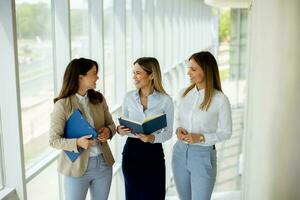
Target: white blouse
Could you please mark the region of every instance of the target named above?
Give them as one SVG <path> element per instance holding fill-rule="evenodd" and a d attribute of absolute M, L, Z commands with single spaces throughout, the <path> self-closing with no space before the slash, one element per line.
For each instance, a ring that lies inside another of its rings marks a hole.
<path fill-rule="evenodd" d="M 195 145 L 209 146 L 213 145 L 218 142 L 226 140 L 230 138 L 232 134 L 232 125 L 231 108 L 230 103 L 226 95 L 219 91 L 215 90 L 209 107 L 207 111 L 199 109 L 204 97 L 204 89 L 198 91 L 195 86 L 185 97 L 182 97 L 183 92 L 184 94 L 185 89 L 180 92 L 180 96 L 178 99 L 178 107 L 176 115 L 176 127 L 181 127 L 185 129 L 190 133 L 199 134 L 203 134 L 205 138 L 205 142 L 195 143 Z"/>
<path fill-rule="evenodd" d="M 89 100 L 87 94 L 87 92 L 85 96 L 82 96 L 77 93 L 75 94 L 78 100 L 78 102 L 82 107 L 83 108 L 86 115 L 86 119 L 93 128 L 94 126 L 94 122 L 92 117 L 91 112 L 89 105 Z M 99 143 L 96 139 L 96 143 L 95 145 L 90 147 L 90 157 L 93 157 L 98 155 L 102 153 L 100 147 L 99 148 Z"/>
<path fill-rule="evenodd" d="M 173 102 L 170 96 L 158 92 L 154 90 L 152 94 L 148 96 L 148 104 L 147 109 L 143 112 L 143 107 L 141 103 L 139 95 L 138 90 L 134 90 L 127 93 L 124 99 L 123 106 L 123 115 L 130 119 L 136 121 L 141 122 L 147 117 L 160 114 L 165 113 L 167 118 L 167 127 L 153 133 L 155 137 L 154 143 L 162 143 L 168 140 L 172 137 L 173 130 L 173 126 L 174 110 Z M 129 132 L 128 137 L 132 137 L 136 138 L 136 136 Z"/>

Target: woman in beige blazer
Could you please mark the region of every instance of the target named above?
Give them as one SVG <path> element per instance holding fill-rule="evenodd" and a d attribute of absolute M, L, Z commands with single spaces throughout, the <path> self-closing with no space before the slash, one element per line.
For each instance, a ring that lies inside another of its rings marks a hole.
<path fill-rule="evenodd" d="M 114 159 L 108 145 L 107 140 L 112 138 L 115 133 L 115 126 L 103 95 L 95 90 L 98 77 L 98 63 L 92 60 L 83 58 L 73 59 L 68 65 L 65 72 L 62 87 L 59 96 L 54 99 L 54 108 L 51 115 L 50 138 L 50 145 L 55 148 L 68 151 L 77 152 L 81 149 L 83 150 L 79 157 L 75 161 L 71 161 L 64 151 L 61 151 L 58 161 L 58 172 L 64 175 L 64 191 L 66 200 L 85 200 L 88 189 L 90 189 L 91 199 L 104 200 L 108 199 L 112 176 L 112 166 L 114 163 Z M 100 133 L 97 139 L 91 139 L 89 135 L 78 138 L 68 139 L 64 137 L 64 128 L 66 122 L 75 109 L 80 109 L 87 121 Z"/>

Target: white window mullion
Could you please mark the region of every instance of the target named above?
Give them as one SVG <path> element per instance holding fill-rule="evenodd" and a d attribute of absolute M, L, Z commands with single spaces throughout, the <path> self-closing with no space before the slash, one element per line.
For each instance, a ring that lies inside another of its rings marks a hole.
<path fill-rule="evenodd" d="M 101 92 L 103 92 L 105 87 L 104 74 L 105 74 L 104 69 L 104 35 L 103 31 L 104 27 L 103 18 L 103 1 L 101 0 L 90 0 L 89 3 L 89 8 L 90 34 L 89 40 L 90 46 L 90 53 L 91 59 L 92 59 L 98 62 L 99 68 L 100 83 L 99 87 Z"/>
<path fill-rule="evenodd" d="M 54 95 L 58 95 L 60 89 L 62 84 L 63 76 L 65 69 L 71 58 L 71 43 L 70 20 L 70 5 L 68 0 L 52 0 L 52 6 L 53 40 L 53 49 L 54 63 L 53 61 L 54 67 Z"/>
<path fill-rule="evenodd" d="M 188 26 L 189 28 L 188 19 L 188 2 L 184 0 L 183 0 L 184 2 L 183 1 L 184 6 L 183 4 L 184 10 L 184 40 L 185 38 L 184 45 L 184 54 L 187 59 L 189 55 L 189 39 L 188 41 L 189 35 L 189 31 Z"/>
<path fill-rule="evenodd" d="M 21 200 L 26 200 L 25 167 L 24 161 L 21 113 L 19 79 L 18 55 L 16 29 L 16 24 L 15 1 L 0 1 L 0 42 L 1 46 L 0 51 L 0 73 L 1 95 L 0 101 L 2 126 L 3 141 L 4 171 L 4 186 L 10 188 L 15 188 L 18 196 Z"/>
<path fill-rule="evenodd" d="M 180 58 L 181 57 L 180 52 L 180 46 L 181 42 L 180 33 L 180 16 L 181 18 L 180 9 L 180 0 L 176 0 L 174 6 L 175 6 L 173 14 L 173 31 L 174 37 L 173 41 L 174 45 L 175 45 L 173 49 L 174 49 L 174 57 L 173 64 L 177 64 L 181 61 Z"/>
<path fill-rule="evenodd" d="M 185 6 L 184 0 L 179 0 L 179 31 L 179 42 L 180 40 L 179 49 L 179 55 L 180 61 L 184 61 L 182 60 L 186 59 L 185 57 L 185 34 L 184 19 L 184 4 Z"/>
<path fill-rule="evenodd" d="M 133 57 L 132 55 L 133 60 L 132 62 L 138 58 L 142 56 L 142 5 L 141 0 L 132 0 L 132 39 L 132 51 Z"/>
<path fill-rule="evenodd" d="M 155 46 L 156 44 L 155 51 L 155 57 L 158 59 L 163 70 L 164 71 L 166 64 L 165 66 L 166 59 L 165 55 L 166 51 L 166 44 L 164 32 L 165 32 L 165 28 L 164 15 L 165 17 L 164 11 L 165 13 L 164 6 L 165 2 L 160 0 L 157 0 L 155 8 L 155 17 L 156 15 L 155 24 L 155 35 L 156 41 Z"/>
<path fill-rule="evenodd" d="M 165 22 L 164 26 L 165 26 L 164 32 L 165 46 L 165 57 L 164 55 L 165 60 L 164 65 L 165 69 L 169 69 L 171 67 L 172 51 L 172 40 L 173 34 L 171 31 L 171 24 L 172 18 L 171 13 L 172 13 L 170 4 L 173 3 L 169 0 L 164 0 L 164 4 L 166 5 L 164 8 L 164 14 L 165 12 L 164 18 L 164 22 Z"/>
<path fill-rule="evenodd" d="M 114 56 L 114 72 L 115 82 L 114 80 L 115 93 L 114 97 L 115 97 L 114 103 L 117 104 L 121 104 L 123 100 L 123 98 L 126 92 L 126 77 L 127 79 L 126 72 L 126 17 L 126 2 L 123 0 L 114 0 Z"/>
<path fill-rule="evenodd" d="M 145 0 L 145 9 L 144 16 L 143 21 L 144 19 L 143 28 L 143 41 L 144 42 L 143 49 L 143 55 L 146 56 L 154 56 L 154 1 Z"/>

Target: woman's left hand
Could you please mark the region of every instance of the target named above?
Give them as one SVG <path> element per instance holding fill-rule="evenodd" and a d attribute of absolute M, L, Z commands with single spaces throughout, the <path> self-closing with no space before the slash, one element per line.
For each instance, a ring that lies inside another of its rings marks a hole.
<path fill-rule="evenodd" d="M 183 136 L 183 140 L 189 143 L 190 144 L 202 142 L 200 140 L 200 134 L 197 134 L 189 133 Z"/>
<path fill-rule="evenodd" d="M 102 142 L 105 142 L 109 139 L 110 135 L 110 129 L 106 127 L 104 127 L 98 130 L 100 134 L 99 134 L 97 139 Z"/>
<path fill-rule="evenodd" d="M 146 143 L 147 142 L 154 142 L 155 138 L 156 137 L 152 134 L 148 135 L 142 134 L 138 134 L 136 135 L 137 137 L 138 138 L 142 141 Z"/>

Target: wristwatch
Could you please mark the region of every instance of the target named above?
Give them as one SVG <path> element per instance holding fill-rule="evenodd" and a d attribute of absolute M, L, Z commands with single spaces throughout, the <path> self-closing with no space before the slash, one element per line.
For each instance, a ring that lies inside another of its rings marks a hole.
<path fill-rule="evenodd" d="M 205 138 L 203 134 L 200 134 L 199 140 L 201 141 L 199 142 L 204 142 L 205 140 Z"/>

